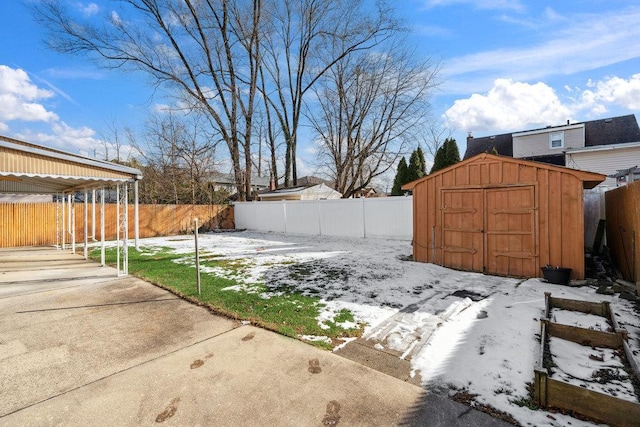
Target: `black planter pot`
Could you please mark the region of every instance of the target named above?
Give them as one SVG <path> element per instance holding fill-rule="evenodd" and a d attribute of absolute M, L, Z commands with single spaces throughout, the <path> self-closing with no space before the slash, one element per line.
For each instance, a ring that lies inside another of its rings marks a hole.
<path fill-rule="evenodd" d="M 555 267 L 545 266 L 541 268 L 545 280 L 550 283 L 564 285 L 568 284 L 570 279 L 570 275 L 572 270 L 571 268 Z"/>

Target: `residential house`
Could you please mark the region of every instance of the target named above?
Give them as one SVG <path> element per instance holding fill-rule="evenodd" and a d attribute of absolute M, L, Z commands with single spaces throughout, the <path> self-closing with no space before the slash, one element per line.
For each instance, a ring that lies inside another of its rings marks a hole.
<path fill-rule="evenodd" d="M 261 201 L 299 200 L 314 200 L 335 199 L 339 199 L 343 196 L 341 193 L 322 183 L 315 185 L 290 187 L 267 192 L 260 193 L 258 196 Z"/>
<path fill-rule="evenodd" d="M 498 154 L 526 160 L 530 160 L 608 175 L 608 179 L 600 185 L 614 187 L 619 184 L 614 176 L 620 171 L 640 165 L 640 128 L 634 115 L 621 116 L 578 123 L 568 123 L 561 125 L 477 138 L 470 135 L 467 138 L 467 148 L 464 160 L 481 153 Z"/>
<path fill-rule="evenodd" d="M 234 175 L 225 173 L 215 172 L 210 175 L 210 183 L 215 191 L 223 189 L 229 192 L 229 194 L 235 194 L 237 191 Z M 255 193 L 269 189 L 270 182 L 269 177 L 265 177 L 252 175 L 251 180 L 251 185 L 252 189 Z"/>
<path fill-rule="evenodd" d="M 380 196 L 376 190 L 375 188 L 370 187 L 366 187 L 356 191 L 353 193 L 352 198 L 367 198 L 378 197 Z"/>

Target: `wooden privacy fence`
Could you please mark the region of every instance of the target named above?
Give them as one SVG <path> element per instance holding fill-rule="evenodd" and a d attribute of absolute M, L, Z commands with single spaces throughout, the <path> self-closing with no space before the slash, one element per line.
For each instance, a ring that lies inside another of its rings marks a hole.
<path fill-rule="evenodd" d="M 640 229 L 640 180 L 627 185 L 605 193 L 606 205 L 606 222 L 607 242 L 613 259 L 625 279 L 636 283 L 640 282 L 640 237 L 638 233 Z"/>
<path fill-rule="evenodd" d="M 0 247 L 9 247 L 55 245 L 61 242 L 62 230 L 62 205 L 54 203 L 0 203 Z M 193 231 L 193 221 L 196 217 L 205 230 L 234 228 L 233 206 L 224 205 L 139 205 L 139 227 L 140 237 L 153 237 L 180 234 Z M 105 240 L 115 240 L 117 228 L 115 204 L 105 204 Z M 95 204 L 95 236 L 93 236 L 93 220 L 92 203 L 88 204 L 87 226 L 89 241 L 93 239 L 100 240 L 100 203 Z M 74 206 L 76 242 L 84 242 L 84 203 L 76 203 Z M 134 238 L 134 205 L 128 205 L 129 221 L 129 237 Z M 68 215 L 68 206 L 65 204 L 65 241 L 69 243 L 71 238 Z"/>

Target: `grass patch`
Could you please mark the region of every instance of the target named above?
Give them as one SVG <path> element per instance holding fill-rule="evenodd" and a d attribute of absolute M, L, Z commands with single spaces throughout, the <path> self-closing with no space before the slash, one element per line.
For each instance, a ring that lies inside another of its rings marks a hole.
<path fill-rule="evenodd" d="M 317 318 L 324 306 L 318 297 L 302 294 L 292 287 L 287 286 L 285 291 L 274 292 L 273 287 L 260 283 L 247 284 L 234 280 L 233 276 L 241 275 L 248 266 L 244 260 L 210 259 L 200 264 L 209 267 L 221 268 L 230 273 L 230 277 L 221 277 L 207 273 L 201 273 L 201 295 L 197 294 L 196 281 L 195 254 L 176 254 L 169 248 L 142 248 L 139 253 L 133 248 L 129 248 L 129 273 L 150 282 L 163 287 L 189 300 L 205 305 L 215 312 L 235 319 L 249 321 L 253 324 L 295 338 L 301 335 L 326 336 L 334 340 L 343 337 L 360 336 L 362 328 L 345 329 L 337 324 L 354 321 L 352 313 L 347 310 L 342 310 L 335 315 L 332 321 L 324 321 L 324 328 L 319 326 Z M 112 265 L 116 263 L 116 248 L 106 249 L 106 262 Z M 311 344 L 324 348 L 332 348 L 331 343 L 315 341 Z M 99 259 L 100 251 L 95 249 L 91 254 L 92 259 Z"/>

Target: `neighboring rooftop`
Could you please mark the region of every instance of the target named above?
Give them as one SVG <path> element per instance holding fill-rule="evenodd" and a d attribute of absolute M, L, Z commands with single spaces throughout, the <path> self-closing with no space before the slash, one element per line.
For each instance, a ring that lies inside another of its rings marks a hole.
<path fill-rule="evenodd" d="M 585 146 L 591 146 L 620 144 L 632 142 L 640 142 L 640 129 L 634 114 L 585 122 Z"/>
<path fill-rule="evenodd" d="M 471 135 L 467 137 L 467 148 L 464 157 L 466 159 L 482 153 L 495 154 L 494 149 L 497 154 L 512 157 L 513 155 L 513 139 L 511 133 L 492 136 L 480 137 L 476 138 Z"/>
<path fill-rule="evenodd" d="M 513 135 L 524 132 L 546 131 L 569 126 L 584 124 L 585 130 L 585 147 L 594 146 L 620 144 L 635 142 L 640 142 L 640 129 L 634 114 L 595 120 L 546 127 L 490 136 L 479 137 L 467 136 L 467 148 L 464 157 L 466 159 L 481 153 L 493 153 L 494 147 L 498 154 L 513 157 Z"/>

